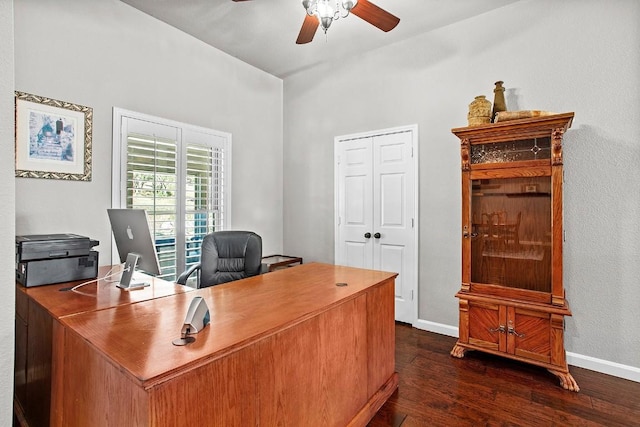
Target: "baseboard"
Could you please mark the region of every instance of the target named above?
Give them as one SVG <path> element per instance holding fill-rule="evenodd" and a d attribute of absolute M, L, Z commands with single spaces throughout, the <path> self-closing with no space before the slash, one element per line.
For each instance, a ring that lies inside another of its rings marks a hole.
<path fill-rule="evenodd" d="M 566 352 L 567 362 L 570 365 L 587 369 L 614 376 L 637 382 L 640 382 L 640 368 L 609 361 L 579 354 L 570 352 Z"/>
<path fill-rule="evenodd" d="M 640 368 L 600 359 L 571 352 L 566 352 L 567 362 L 569 365 L 591 370 L 613 376 L 637 382 L 640 382 Z M 421 319 L 413 323 L 413 327 L 423 330 L 453 337 L 458 337 L 458 328 L 453 326 L 429 321 Z"/>
<path fill-rule="evenodd" d="M 417 319 L 417 321 L 413 323 L 413 327 L 415 327 L 418 329 L 424 330 L 448 336 L 457 337 L 459 333 L 457 327 L 429 321 L 421 319 Z"/>

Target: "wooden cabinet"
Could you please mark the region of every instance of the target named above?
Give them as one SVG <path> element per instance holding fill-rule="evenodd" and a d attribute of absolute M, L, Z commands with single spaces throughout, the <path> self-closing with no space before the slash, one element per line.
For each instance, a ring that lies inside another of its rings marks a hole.
<path fill-rule="evenodd" d="M 461 142 L 462 200 L 462 286 L 456 296 L 459 300 L 459 340 L 450 354 L 462 358 L 467 350 L 479 350 L 542 366 L 557 376 L 565 389 L 579 391 L 578 386 L 568 370 L 564 347 L 564 317 L 571 314 L 564 292 L 562 268 L 563 218 L 563 171 L 562 140 L 573 119 L 573 113 L 560 114 L 470 127 L 451 129 Z"/>

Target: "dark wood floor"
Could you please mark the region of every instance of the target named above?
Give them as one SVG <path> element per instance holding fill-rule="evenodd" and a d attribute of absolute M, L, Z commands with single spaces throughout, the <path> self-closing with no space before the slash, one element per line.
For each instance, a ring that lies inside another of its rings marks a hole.
<path fill-rule="evenodd" d="M 542 368 L 478 352 L 468 352 L 463 360 L 452 357 L 448 353 L 456 342 L 455 338 L 419 330 L 405 324 L 396 324 L 396 368 L 399 375 L 399 387 L 371 421 L 368 427 L 460 426 L 640 426 L 640 383 L 614 377 L 575 367 L 569 368 L 580 388 L 578 393 L 567 391 L 560 387 L 557 378 Z"/>

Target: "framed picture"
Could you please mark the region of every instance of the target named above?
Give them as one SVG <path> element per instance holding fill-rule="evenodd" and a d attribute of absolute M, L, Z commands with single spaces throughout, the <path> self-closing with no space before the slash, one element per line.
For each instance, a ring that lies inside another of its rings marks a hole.
<path fill-rule="evenodd" d="M 82 181 L 91 181 L 92 141 L 92 124 L 93 108 L 17 91 L 15 97 L 16 129 L 15 128 L 16 177 L 55 179 Z"/>

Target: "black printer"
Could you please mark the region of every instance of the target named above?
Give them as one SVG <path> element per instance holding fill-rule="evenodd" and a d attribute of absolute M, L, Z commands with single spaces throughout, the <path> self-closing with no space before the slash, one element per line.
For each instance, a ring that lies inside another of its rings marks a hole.
<path fill-rule="evenodd" d="M 48 234 L 46 235 L 30 235 L 16 236 L 16 281 L 24 286 L 28 287 L 96 278 L 98 274 L 98 252 L 91 249 L 100 242 L 80 235 L 70 234 Z"/>

